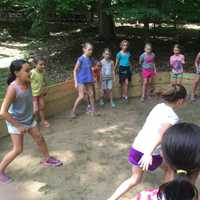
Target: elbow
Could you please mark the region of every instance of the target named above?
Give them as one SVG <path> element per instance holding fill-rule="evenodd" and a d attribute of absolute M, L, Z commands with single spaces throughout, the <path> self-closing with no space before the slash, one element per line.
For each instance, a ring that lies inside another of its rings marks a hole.
<path fill-rule="evenodd" d="M 5 118 L 5 112 L 1 111 L 0 112 L 0 118 Z"/>

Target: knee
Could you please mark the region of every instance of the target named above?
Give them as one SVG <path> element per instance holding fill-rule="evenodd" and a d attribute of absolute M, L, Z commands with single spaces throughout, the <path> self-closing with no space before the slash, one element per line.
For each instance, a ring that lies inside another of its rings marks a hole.
<path fill-rule="evenodd" d="M 79 94 L 78 99 L 80 100 L 84 99 L 84 94 Z"/>
<path fill-rule="evenodd" d="M 23 151 L 23 147 L 16 147 L 18 148 L 14 148 L 13 151 L 16 156 L 21 154 Z"/>
<path fill-rule="evenodd" d="M 148 85 L 148 81 L 146 80 L 144 80 L 143 85 L 146 86 Z"/>
<path fill-rule="evenodd" d="M 129 182 L 130 187 L 132 187 L 140 183 L 141 181 L 141 176 L 134 175 L 130 177 Z"/>
<path fill-rule="evenodd" d="M 94 96 L 94 92 L 92 91 L 93 90 L 89 91 L 88 95 L 90 96 L 88 97 L 93 97 Z"/>
<path fill-rule="evenodd" d="M 37 143 L 40 144 L 44 143 L 44 137 L 41 135 L 39 135 L 35 138 Z"/>

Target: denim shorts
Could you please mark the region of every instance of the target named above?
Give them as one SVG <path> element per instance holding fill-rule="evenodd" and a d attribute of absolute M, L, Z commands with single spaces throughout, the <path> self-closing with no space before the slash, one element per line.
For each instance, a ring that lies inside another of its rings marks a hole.
<path fill-rule="evenodd" d="M 6 121 L 6 123 L 9 135 L 10 134 L 21 134 L 17 128 L 10 123 Z M 36 123 L 35 119 L 31 125 L 22 125 L 24 128 L 29 129 L 33 128 L 37 126 L 37 121 Z"/>
<path fill-rule="evenodd" d="M 113 86 L 113 82 L 112 79 L 107 79 L 109 80 L 102 80 L 102 89 L 105 90 L 111 90 Z"/>

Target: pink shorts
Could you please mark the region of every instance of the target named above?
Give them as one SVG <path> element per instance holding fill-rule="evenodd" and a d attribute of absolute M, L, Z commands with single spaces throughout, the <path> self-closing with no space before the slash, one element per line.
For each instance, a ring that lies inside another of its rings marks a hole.
<path fill-rule="evenodd" d="M 145 78 L 151 78 L 155 76 L 155 74 L 154 70 L 150 69 L 142 69 L 142 77 Z"/>

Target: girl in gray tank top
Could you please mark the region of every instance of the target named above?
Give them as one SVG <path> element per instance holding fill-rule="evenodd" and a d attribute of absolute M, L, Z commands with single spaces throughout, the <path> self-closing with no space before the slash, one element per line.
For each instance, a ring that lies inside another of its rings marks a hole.
<path fill-rule="evenodd" d="M 9 87 L 8 88 L 1 107 L 0 114 L 6 121 L 7 127 L 11 137 L 13 146 L 12 150 L 5 155 L 0 164 L 0 182 L 7 183 L 11 182 L 13 180 L 5 172 L 8 165 L 21 153 L 22 154 L 24 133 L 27 132 L 32 136 L 38 146 L 40 151 L 44 158 L 44 160 L 40 163 L 46 166 L 58 166 L 62 165 L 62 162 L 53 157 L 50 156 L 47 145 L 43 137 L 39 131 L 36 121 L 34 119 L 33 114 L 32 93 L 30 83 L 30 70 L 29 66 L 27 62 L 23 60 L 16 60 L 11 63 L 10 70 L 10 76 L 8 79 L 8 83 Z"/>

